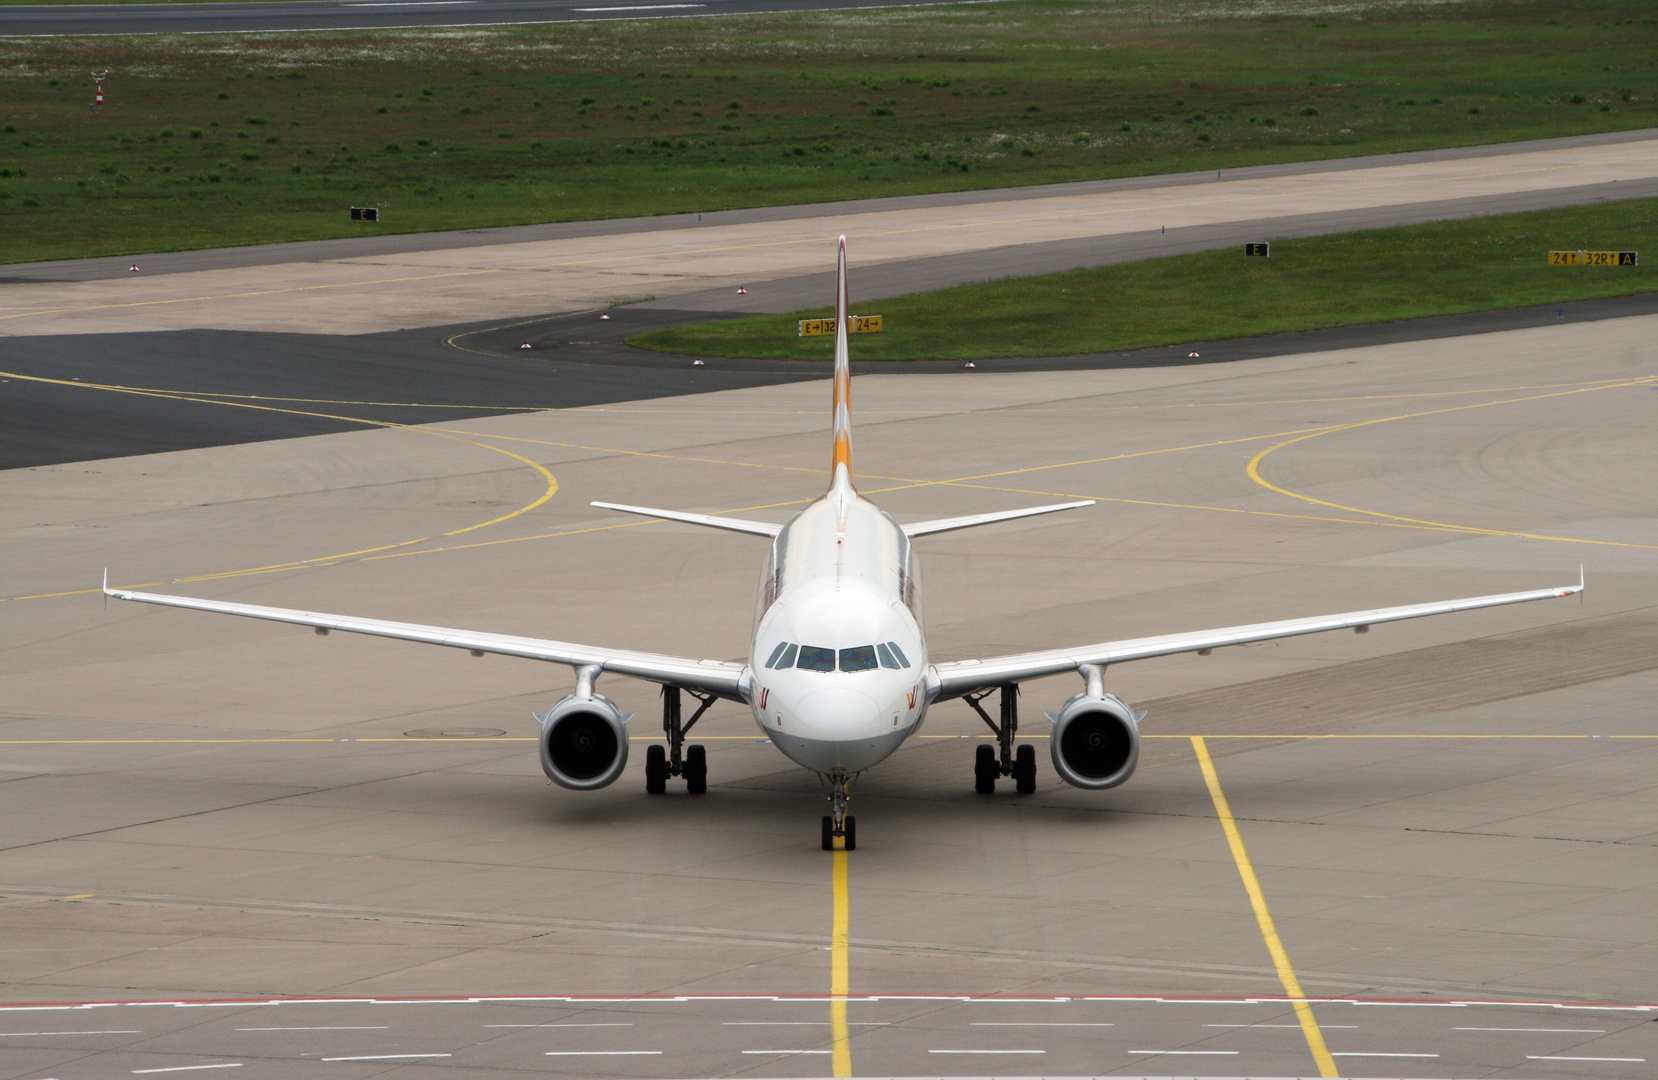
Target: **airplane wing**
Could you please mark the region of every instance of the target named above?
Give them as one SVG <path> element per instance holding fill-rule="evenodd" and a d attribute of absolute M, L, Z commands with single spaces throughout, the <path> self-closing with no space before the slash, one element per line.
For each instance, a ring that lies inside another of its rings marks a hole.
<path fill-rule="evenodd" d="M 595 501 L 589 505 L 643 516 L 683 522 L 744 533 L 774 537 L 781 531 L 783 526 L 764 522 L 720 516 L 714 516 Z"/>
<path fill-rule="evenodd" d="M 1038 507 L 926 521 L 902 526 L 906 535 L 912 538 L 1002 521 L 1095 505 L 1095 500 L 1082 500 Z"/>
<path fill-rule="evenodd" d="M 315 612 L 108 588 L 106 579 L 104 595 L 123 600 L 248 617 L 314 627 L 320 635 L 336 630 L 470 650 L 475 655 L 490 653 L 568 664 L 574 667 L 597 666 L 603 671 L 703 692 L 736 701 L 747 701 L 743 694 L 745 664 L 696 659 L 641 652 L 602 649 L 565 642 Z"/>
<path fill-rule="evenodd" d="M 1076 670 L 1086 665 L 1101 665 L 1188 652 L 1206 652 L 1214 648 L 1350 628 L 1363 634 L 1373 624 L 1575 595 L 1585 589 L 1580 570 L 1579 585 L 1360 611 L 1102 643 L 1071 649 L 1046 650 L 982 660 L 967 660 L 934 664 L 928 684 L 934 700 L 956 697 L 986 688 Z"/>

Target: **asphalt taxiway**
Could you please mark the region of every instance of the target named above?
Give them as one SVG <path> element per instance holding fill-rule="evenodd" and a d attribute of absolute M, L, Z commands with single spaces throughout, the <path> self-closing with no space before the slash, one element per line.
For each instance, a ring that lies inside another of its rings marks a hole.
<path fill-rule="evenodd" d="M 972 794 L 973 716 L 959 704 L 940 707 L 917 740 L 859 782 L 857 852 L 817 851 L 817 782 L 786 765 L 737 706 L 717 706 L 697 734 L 710 748 L 709 795 L 646 796 L 636 762 L 616 786 L 586 795 L 549 787 L 536 766 L 531 715 L 570 685 L 564 669 L 99 601 L 97 569 L 124 585 L 725 658 L 743 653 L 761 551 L 744 537 L 617 517 L 587 506 L 599 498 L 780 519 L 824 485 L 825 385 L 808 382 L 23 469 L 0 474 L 0 563 L 15 586 L 0 604 L 0 891 L 7 921 L 0 963 L 5 1077 L 93 1077 L 218 1068 L 285 1076 L 531 1072 L 598 1076 L 1057 1075 L 1645 1077 L 1657 1058 L 1658 812 L 1652 696 L 1658 688 L 1658 513 L 1650 478 L 1658 316 L 1193 365 L 1092 371 L 868 375 L 854 384 L 861 489 L 904 521 L 1079 496 L 1102 500 L 1088 511 L 939 537 L 924 548 L 932 650 L 943 659 L 1574 581 L 1587 564 L 1587 597 L 1113 668 L 1112 689 L 1150 712 L 1141 773 L 1111 793 L 1066 789 L 1045 765 L 1036 796 Z M 1070 679 L 1024 687 L 1025 735 L 1037 744 Z M 659 705 L 650 686 L 604 679 L 646 741 Z"/>

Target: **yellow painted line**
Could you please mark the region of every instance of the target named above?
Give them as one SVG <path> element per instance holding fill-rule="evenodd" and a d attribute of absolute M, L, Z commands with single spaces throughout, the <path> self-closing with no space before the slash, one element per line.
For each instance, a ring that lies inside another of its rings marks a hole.
<path fill-rule="evenodd" d="M 96 894 L 75 894 L 62 898 L 66 900 L 75 900 L 91 898 Z"/>
<path fill-rule="evenodd" d="M 1305 996 L 1277 930 L 1236 822 L 1231 811 L 1203 737 L 1193 735 L 1191 742 L 1244 887 L 1253 909 L 1262 936 L 1286 995 L 1292 1001 L 1304 1036 L 1321 1077 L 1339 1077 L 1339 1073 L 1308 1001 Z"/>
<path fill-rule="evenodd" d="M 534 510 L 548 502 L 558 491 L 558 480 L 545 466 L 525 456 L 480 440 L 489 436 L 465 437 L 459 434 L 412 425 L 306 410 L 283 408 L 244 401 L 219 400 L 170 391 L 127 387 L 0 372 L 0 376 L 31 382 L 230 407 L 331 419 L 437 437 L 497 453 L 528 466 L 545 480 L 546 488 L 536 499 L 506 514 L 440 534 L 444 537 L 461 535 L 504 522 Z M 435 539 L 427 536 L 355 551 L 265 566 L 190 576 L 126 587 L 135 588 L 245 576 L 334 564 L 340 561 L 413 546 Z M 100 589 L 81 589 L 60 592 L 0 598 L 0 602 L 94 594 Z"/>
<path fill-rule="evenodd" d="M 833 913 L 831 947 L 831 985 L 830 1018 L 832 1041 L 832 1075 L 837 1078 L 851 1078 L 852 1071 L 846 998 L 849 992 L 849 966 L 848 953 L 849 919 L 848 853 L 843 847 L 832 852 L 832 897 Z"/>
<path fill-rule="evenodd" d="M 1419 519 L 1344 505 L 1289 490 L 1266 480 L 1259 471 L 1263 460 L 1280 449 L 1322 436 L 1388 423 L 1503 405 L 1525 403 L 1604 390 L 1653 385 L 1654 376 L 1640 378 L 1555 392 L 1445 408 L 1345 424 L 1298 436 L 1264 449 L 1252 458 L 1246 468 L 1246 474 L 1256 483 L 1278 494 L 1312 504 L 1401 524 L 1486 536 L 1501 536 L 1578 544 L 1658 550 L 1658 545 L 1606 541 L 1467 526 Z"/>

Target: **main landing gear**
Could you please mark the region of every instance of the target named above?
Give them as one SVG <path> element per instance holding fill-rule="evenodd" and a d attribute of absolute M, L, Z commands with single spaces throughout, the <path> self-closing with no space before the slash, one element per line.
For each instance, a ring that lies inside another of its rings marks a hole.
<path fill-rule="evenodd" d="M 1028 744 L 1013 746 L 1018 727 L 1017 706 L 1018 687 L 1015 683 L 967 695 L 963 699 L 984 721 L 997 736 L 999 750 L 983 743 L 977 747 L 975 761 L 975 790 L 982 794 L 993 794 L 998 777 L 1009 776 L 1015 780 L 1017 794 L 1030 794 L 1036 791 L 1036 757 L 1034 747 Z M 994 721 L 978 703 L 994 689 L 1000 690 L 1000 722 Z"/>
<path fill-rule="evenodd" d="M 707 770 L 705 749 L 701 744 L 684 745 L 684 737 L 716 700 L 714 696 L 686 690 L 701 703 L 688 722 L 681 723 L 681 687 L 663 686 L 663 725 L 668 744 L 666 749 L 660 744 L 651 744 L 646 750 L 646 791 L 651 794 L 664 794 L 669 776 L 684 777 L 688 794 L 703 794 L 707 789 Z"/>
<path fill-rule="evenodd" d="M 833 774 L 829 777 L 832 787 L 831 796 L 832 814 L 822 817 L 822 849 L 826 851 L 834 850 L 834 838 L 843 838 L 843 850 L 854 850 L 856 845 L 855 818 L 846 813 L 849 800 L 849 777 L 845 774 Z"/>

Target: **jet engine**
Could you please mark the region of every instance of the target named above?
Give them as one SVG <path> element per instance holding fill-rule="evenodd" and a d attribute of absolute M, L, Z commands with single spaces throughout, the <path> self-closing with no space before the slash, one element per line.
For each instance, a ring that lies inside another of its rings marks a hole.
<path fill-rule="evenodd" d="M 1137 764 L 1140 740 L 1137 723 L 1138 717 L 1114 695 L 1093 696 L 1079 693 L 1067 701 L 1058 714 L 1048 714 L 1053 723 L 1050 746 L 1054 770 L 1068 783 L 1085 789 L 1103 789 L 1118 786 L 1130 778 Z"/>
<path fill-rule="evenodd" d="M 562 699 L 544 716 L 538 717 L 542 726 L 539 742 L 541 765 L 546 775 L 561 787 L 577 790 L 592 790 L 607 786 L 619 777 L 626 765 L 628 754 L 627 719 L 612 701 L 601 695 L 586 697 L 570 695 Z"/>

